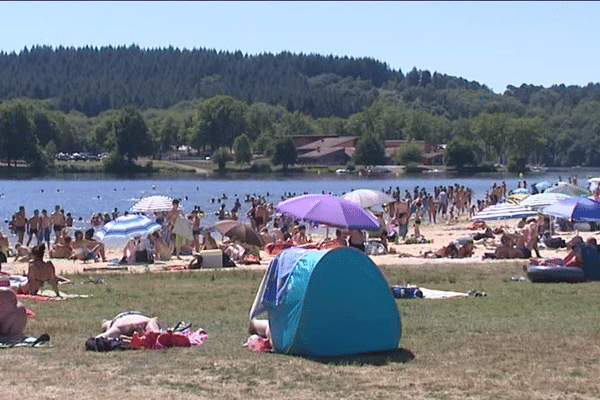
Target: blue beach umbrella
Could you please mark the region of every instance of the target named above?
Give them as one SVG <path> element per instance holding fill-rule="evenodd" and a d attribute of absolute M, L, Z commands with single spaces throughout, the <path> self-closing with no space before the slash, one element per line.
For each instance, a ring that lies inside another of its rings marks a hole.
<path fill-rule="evenodd" d="M 99 240 L 103 241 L 110 238 L 128 238 L 140 235 L 141 236 L 147 235 L 157 230 L 162 229 L 160 225 L 146 217 L 142 215 L 132 215 L 122 216 L 106 224 L 94 234 Z"/>
<path fill-rule="evenodd" d="M 600 202 L 591 199 L 579 197 L 570 197 L 559 202 L 548 206 L 542 209 L 541 213 L 564 219 L 576 221 L 593 221 L 600 220 Z"/>

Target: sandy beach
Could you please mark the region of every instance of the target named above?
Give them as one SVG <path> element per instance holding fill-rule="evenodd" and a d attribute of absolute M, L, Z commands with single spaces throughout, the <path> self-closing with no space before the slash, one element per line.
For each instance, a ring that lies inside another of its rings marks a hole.
<path fill-rule="evenodd" d="M 425 259 L 419 256 L 430 249 L 434 251 L 461 237 L 467 236 L 475 232 L 466 228 L 473 223 L 464 216 L 457 221 L 450 223 L 440 223 L 434 224 L 425 222 L 421 226 L 421 234 L 432 243 L 418 244 L 390 244 L 391 249 L 397 254 L 375 255 L 369 257 L 378 265 L 392 267 L 396 266 L 461 265 L 466 267 L 491 268 L 499 264 L 513 263 L 517 266 L 527 265 L 529 260 L 499 260 L 481 259 L 485 252 L 494 252 L 493 243 L 494 239 L 487 239 L 476 244 L 474 255 L 468 258 L 460 259 Z M 165 262 L 159 261 L 149 265 L 138 264 L 132 265 L 121 265 L 108 262 L 100 262 L 59 259 L 49 259 L 54 263 L 57 274 L 61 274 L 121 272 L 136 273 L 149 271 L 158 272 L 169 270 L 179 270 L 192 260 L 192 256 L 182 256 L 180 260 L 174 258 Z M 13 274 L 24 274 L 27 269 L 27 262 L 15 262 L 14 258 L 10 258 L 8 263 L 2 264 L 2 271 Z M 246 265 L 238 264 L 237 269 L 264 270 L 268 265 L 272 257 L 265 252 L 261 251 L 261 264 Z M 540 243 L 540 250 L 542 257 L 564 257 L 567 253 L 567 249 L 545 249 Z M 107 260 L 120 258 L 122 254 L 122 247 L 107 247 L 106 252 Z M 491 221 L 487 223 L 489 227 L 506 226 L 513 227 L 517 225 L 518 219 L 513 220 Z M 568 241 L 577 232 L 560 232 L 556 234 Z M 585 239 L 592 237 L 597 237 L 598 232 L 578 232 Z M 398 253 L 412 254 L 416 257 L 400 257 Z M 320 236 L 313 233 L 313 240 L 319 240 Z M 498 234 L 496 240 L 500 240 Z"/>

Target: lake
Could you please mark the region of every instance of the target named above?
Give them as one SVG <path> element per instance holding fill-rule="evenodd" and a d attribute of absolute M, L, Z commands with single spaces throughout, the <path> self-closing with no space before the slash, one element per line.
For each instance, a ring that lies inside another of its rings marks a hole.
<path fill-rule="evenodd" d="M 516 189 L 518 181 L 524 180 L 512 174 L 499 174 L 479 175 L 472 177 L 454 177 L 443 174 L 423 174 L 390 179 L 370 179 L 353 176 L 333 177 L 316 177 L 236 180 L 230 179 L 134 179 L 130 180 L 114 179 L 95 180 L 91 179 L 80 180 L 74 179 L 0 180 L 0 215 L 2 232 L 7 233 L 8 228 L 6 223 L 21 205 L 25 206 L 27 216 L 32 215 L 34 209 L 53 211 L 57 203 L 67 212 L 71 212 L 75 220 L 82 219 L 76 226 L 82 228 L 88 227 L 91 214 L 109 212 L 117 207 L 121 213 L 130 209 L 135 202 L 143 197 L 151 195 L 166 195 L 173 198 L 181 198 L 184 210 L 191 211 L 197 204 L 208 216 L 202 220 L 202 225 L 212 225 L 216 220 L 214 214 L 220 207 L 221 203 L 210 201 L 224 195 L 229 198 L 225 202 L 227 211 L 231 209 L 237 195 L 242 203 L 241 219 L 245 221 L 245 214 L 250 207 L 244 202 L 245 194 L 265 196 L 269 192 L 268 199 L 276 204 L 284 193 L 328 193 L 339 194 L 360 188 L 380 190 L 398 186 L 402 192 L 406 189 L 412 192 L 415 186 L 424 187 L 431 193 L 433 186 L 457 184 L 472 188 L 476 199 L 481 199 L 494 182 L 501 183 L 504 179 L 508 189 Z M 600 170 L 574 169 L 566 169 L 524 177 L 528 184 L 546 180 L 554 183 L 560 175 L 565 181 L 569 176 L 578 175 L 580 186 L 587 186 L 587 177 L 600 175 Z"/>

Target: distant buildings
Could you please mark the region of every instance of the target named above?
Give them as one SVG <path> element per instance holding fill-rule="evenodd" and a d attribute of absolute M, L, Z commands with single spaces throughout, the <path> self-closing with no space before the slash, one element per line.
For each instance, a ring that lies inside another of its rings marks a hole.
<path fill-rule="evenodd" d="M 352 136 L 312 136 L 297 135 L 292 136 L 298 155 L 298 163 L 306 165 L 314 164 L 317 165 L 344 165 L 351 159 L 355 149 L 357 138 Z M 415 144 L 421 147 L 423 152 L 423 159 L 422 163 L 428 165 L 438 165 L 442 164 L 443 152 L 442 148 L 437 145 L 428 144 L 423 141 L 393 140 L 385 140 L 385 153 L 388 160 L 388 164 L 393 164 L 391 160 L 396 151 L 411 143 Z"/>

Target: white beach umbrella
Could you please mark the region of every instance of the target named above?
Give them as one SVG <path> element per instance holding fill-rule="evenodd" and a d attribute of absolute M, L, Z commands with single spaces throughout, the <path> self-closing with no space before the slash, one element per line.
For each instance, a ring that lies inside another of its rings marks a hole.
<path fill-rule="evenodd" d="M 570 197 L 568 195 L 560 193 L 551 193 L 546 192 L 537 194 L 530 196 L 522 201 L 519 205 L 529 207 L 533 209 L 540 209 L 546 206 L 560 202 L 560 201 Z"/>
<path fill-rule="evenodd" d="M 386 204 L 391 203 L 395 201 L 395 199 L 389 195 L 381 191 L 366 189 L 360 189 L 349 192 L 342 196 L 345 199 L 358 204 L 363 208 L 373 207 L 371 206 Z"/>
<path fill-rule="evenodd" d="M 156 195 L 152 196 L 146 197 L 139 201 L 131 208 L 130 212 L 142 212 L 140 213 L 153 212 L 168 211 L 172 209 L 173 205 L 172 206 L 173 199 L 167 196 Z"/>
<path fill-rule="evenodd" d="M 472 217 L 472 220 L 492 220 L 505 219 L 529 217 L 537 215 L 537 212 L 527 207 L 520 205 L 515 205 L 508 203 L 500 203 L 489 207 L 488 207 L 478 213 Z"/>
<path fill-rule="evenodd" d="M 138 235 L 143 236 L 147 235 L 161 228 L 159 224 L 142 215 L 137 215 L 132 214 L 119 217 L 114 220 L 109 222 L 94 234 L 99 240 L 103 241 L 110 238 L 126 238 L 133 237 Z"/>

